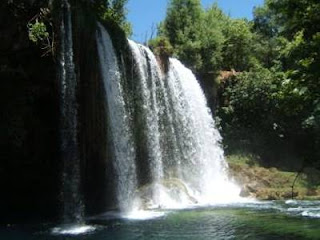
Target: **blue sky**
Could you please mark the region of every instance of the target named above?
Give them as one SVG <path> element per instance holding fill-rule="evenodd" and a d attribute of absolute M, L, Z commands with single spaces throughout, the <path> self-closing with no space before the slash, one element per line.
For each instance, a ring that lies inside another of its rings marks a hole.
<path fill-rule="evenodd" d="M 132 23 L 133 27 L 133 35 L 131 38 L 139 42 L 144 42 L 146 38 L 149 39 L 151 35 L 153 29 L 155 29 L 157 24 L 164 19 L 168 0 L 129 0 L 127 7 L 128 11 L 128 20 Z M 217 2 L 220 7 L 224 12 L 232 17 L 236 18 L 245 17 L 252 20 L 252 13 L 253 7 L 259 5 L 263 4 L 263 0 L 201 0 L 204 7 L 209 7 L 212 3 Z"/>

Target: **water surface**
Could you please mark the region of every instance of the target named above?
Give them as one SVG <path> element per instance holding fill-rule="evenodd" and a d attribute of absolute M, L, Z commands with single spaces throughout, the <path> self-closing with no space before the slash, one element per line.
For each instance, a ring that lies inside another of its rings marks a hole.
<path fill-rule="evenodd" d="M 167 240 L 186 239 L 241 239 L 256 239 L 260 240 L 267 239 L 320 239 L 320 201 L 276 201 L 272 202 L 257 202 L 210 206 L 177 210 L 156 210 L 144 212 L 138 212 L 122 217 L 118 214 L 114 212 L 107 213 L 87 219 L 86 225 L 78 226 L 59 226 L 52 224 L 28 225 L 17 225 L 0 227 L 0 239 L 16 240 L 20 239 L 29 240 L 39 239 L 48 240 L 72 239 L 87 240 L 94 240 L 117 239 L 125 240 L 134 239 L 163 239 Z"/>

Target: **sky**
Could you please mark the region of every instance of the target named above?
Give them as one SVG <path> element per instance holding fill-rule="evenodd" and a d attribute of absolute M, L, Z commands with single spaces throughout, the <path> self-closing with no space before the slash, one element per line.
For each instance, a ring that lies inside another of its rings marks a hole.
<path fill-rule="evenodd" d="M 134 40 L 139 42 L 143 42 L 151 37 L 152 33 L 154 38 L 157 24 L 164 19 L 168 0 L 129 0 L 127 5 L 128 13 L 128 20 L 132 23 L 133 29 L 133 35 L 130 37 Z M 216 2 L 217 2 L 220 8 L 227 14 L 234 18 L 244 18 L 252 19 L 252 11 L 254 6 L 262 5 L 264 0 L 202 0 L 203 7 L 207 7 Z"/>

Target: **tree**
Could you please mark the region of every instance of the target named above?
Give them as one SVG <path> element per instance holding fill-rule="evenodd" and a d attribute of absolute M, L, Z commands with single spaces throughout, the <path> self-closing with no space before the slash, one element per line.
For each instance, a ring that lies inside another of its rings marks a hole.
<path fill-rule="evenodd" d="M 202 20 L 203 12 L 201 5 L 200 0 L 171 0 L 169 3 L 166 17 L 159 30 L 161 36 L 166 36 L 169 40 L 174 49 L 174 53 L 187 65 L 195 70 L 201 68 L 202 64 L 202 59 L 200 53 L 201 44 L 200 39 L 200 28 Z"/>
<path fill-rule="evenodd" d="M 304 31 L 306 39 L 312 39 L 314 34 L 320 31 L 320 14 L 319 16 L 320 8 L 320 2 L 317 0 L 266 0 L 266 6 L 270 11 L 276 23 L 279 27 L 281 34 L 285 36 L 289 39 L 292 39 L 296 33 L 300 31 Z"/>
<path fill-rule="evenodd" d="M 222 53 L 223 45 L 225 41 L 225 37 L 222 30 L 226 27 L 226 23 L 230 20 L 221 10 L 216 3 L 209 8 L 205 11 L 203 16 L 202 23 L 199 27 L 201 30 L 201 51 L 200 53 L 203 60 L 203 64 L 201 68 L 201 72 L 205 73 L 212 72 L 216 72 L 222 68 Z"/>
<path fill-rule="evenodd" d="M 132 33 L 132 28 L 131 24 L 127 21 L 126 17 L 127 13 L 125 6 L 127 4 L 128 0 L 98 0 L 94 1 L 94 7 L 96 10 L 98 14 L 98 16 L 104 20 L 108 21 L 110 20 L 116 22 L 126 33 L 129 37 Z"/>
<path fill-rule="evenodd" d="M 267 0 L 264 6 L 256 8 L 251 33 L 245 30 L 244 26 L 233 24 L 228 30 L 225 51 L 224 65 L 230 64 L 246 71 L 236 77 L 236 83 L 229 86 L 225 92 L 229 97 L 226 106 L 220 109 L 221 115 L 225 123 L 226 128 L 231 135 L 239 129 L 251 129 L 255 133 L 260 132 L 260 136 L 267 136 L 271 142 L 277 141 L 277 136 L 270 134 L 274 132 L 271 128 L 273 121 L 276 125 L 276 129 L 281 132 L 282 142 L 287 143 L 291 142 L 295 152 L 300 154 L 307 164 L 320 162 L 320 131 L 319 127 L 320 111 L 320 68 L 320 15 L 320 2 L 315 0 Z M 253 58 L 257 59 L 255 67 L 237 65 L 249 61 Z M 260 67 L 259 65 L 267 67 L 269 72 Z M 242 61 L 237 60 L 237 56 L 241 57 Z M 238 48 L 233 47 L 240 43 Z M 247 49 L 252 49 L 251 54 Z"/>
<path fill-rule="evenodd" d="M 223 64 L 224 68 L 230 69 L 234 69 L 237 71 L 243 71 L 247 70 L 252 66 L 254 61 L 253 48 L 253 34 L 250 29 L 250 25 L 248 21 L 241 19 L 229 19 L 228 24 L 224 30 L 224 34 L 226 38 L 223 50 Z"/>
<path fill-rule="evenodd" d="M 264 6 L 254 8 L 253 15 L 254 13 L 253 26 L 253 31 L 265 37 L 270 39 L 278 35 L 279 31 L 278 25 L 276 23 L 275 17 L 269 8 L 268 5 L 262 5 Z"/>

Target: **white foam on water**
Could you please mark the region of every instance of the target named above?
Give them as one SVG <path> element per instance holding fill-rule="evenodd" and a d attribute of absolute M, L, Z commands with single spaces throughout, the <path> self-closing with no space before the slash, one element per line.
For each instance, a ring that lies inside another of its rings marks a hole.
<path fill-rule="evenodd" d="M 57 227 L 56 227 L 51 230 L 51 233 L 54 235 L 79 235 L 86 234 L 92 232 L 96 230 L 96 227 L 91 226 L 87 225 L 65 225 Z"/>
<path fill-rule="evenodd" d="M 303 211 L 303 208 L 299 206 L 300 207 L 292 208 L 288 208 L 287 211 L 290 212 L 298 212 Z"/>
<path fill-rule="evenodd" d="M 136 220 L 148 220 L 162 217 L 166 215 L 166 213 L 164 212 L 150 211 L 140 210 L 136 210 L 138 211 L 133 211 L 129 213 L 121 215 L 121 217 L 125 219 Z"/>
<path fill-rule="evenodd" d="M 319 211 L 317 212 L 308 211 L 304 211 L 300 214 L 305 217 L 316 218 L 320 218 L 320 213 L 320 209 L 318 209 Z"/>
<path fill-rule="evenodd" d="M 289 199 L 291 200 L 287 200 L 286 199 L 285 204 L 290 205 L 297 205 L 298 203 L 298 201 L 297 200 L 293 200 Z"/>

